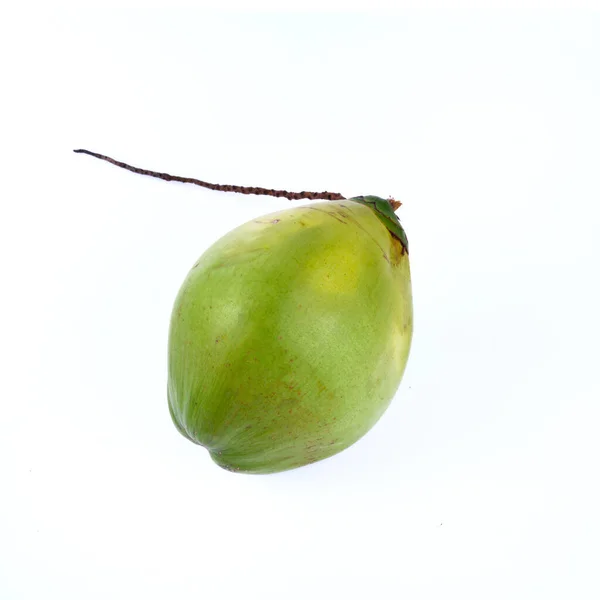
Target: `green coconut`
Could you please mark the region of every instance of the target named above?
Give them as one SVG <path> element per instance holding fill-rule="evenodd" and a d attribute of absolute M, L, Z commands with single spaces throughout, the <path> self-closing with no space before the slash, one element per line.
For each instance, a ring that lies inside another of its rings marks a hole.
<path fill-rule="evenodd" d="M 206 448 L 215 462 L 228 470 L 250 473 L 271 473 L 295 468 L 332 456 L 356 442 L 378 421 L 398 389 L 407 362 L 412 336 L 413 313 L 407 237 L 394 211 L 401 203 L 370 195 L 346 199 L 337 192 L 300 192 L 210 183 L 197 179 L 142 169 L 89 150 L 77 149 L 76 153 L 87 154 L 129 171 L 170 181 L 189 183 L 213 190 L 299 199 L 328 200 L 277 212 L 249 222 L 228 233 L 204 253 L 191 270 L 177 295 L 170 323 L 168 363 L 168 404 L 175 426 L 188 439 Z"/>
<path fill-rule="evenodd" d="M 388 201 L 371 196 L 319 203 L 284 210 L 250 221 L 225 235 L 203 254 L 188 274 L 175 301 L 170 325 L 168 363 L 168 404 L 175 426 L 189 440 L 205 447 L 218 465 L 231 471 L 250 473 L 272 473 L 295 468 L 330 457 L 356 442 L 380 419 L 398 389 L 409 355 L 413 322 L 410 270 L 406 236 Z"/>

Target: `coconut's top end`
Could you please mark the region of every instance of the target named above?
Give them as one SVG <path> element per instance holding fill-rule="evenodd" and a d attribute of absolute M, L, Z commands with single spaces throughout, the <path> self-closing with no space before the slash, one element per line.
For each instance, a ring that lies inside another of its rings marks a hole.
<path fill-rule="evenodd" d="M 194 178 L 175 176 L 165 173 L 138 168 L 107 156 L 83 149 L 75 149 L 73 152 L 87 154 L 133 172 L 162 179 L 168 181 L 175 181 L 194 184 L 212 190 L 247 194 L 266 195 L 287 198 L 291 200 L 301 199 L 321 199 L 333 201 L 345 200 L 345 197 L 338 193 L 322 192 L 302 192 L 296 193 L 283 190 L 274 190 L 265 188 L 231 185 L 214 184 Z M 376 213 L 380 220 L 390 232 L 394 236 L 400 241 L 405 252 L 408 253 L 408 243 L 406 235 L 395 212 L 402 203 L 392 198 L 385 200 L 376 196 L 360 196 L 347 199 L 370 206 Z"/>
<path fill-rule="evenodd" d="M 390 232 L 394 236 L 400 241 L 405 252 L 408 254 L 408 240 L 405 232 L 397 216 L 394 212 L 402 203 L 393 199 L 386 200 L 376 196 L 359 196 L 347 199 L 349 200 L 369 206 L 375 212 L 377 216 Z"/>

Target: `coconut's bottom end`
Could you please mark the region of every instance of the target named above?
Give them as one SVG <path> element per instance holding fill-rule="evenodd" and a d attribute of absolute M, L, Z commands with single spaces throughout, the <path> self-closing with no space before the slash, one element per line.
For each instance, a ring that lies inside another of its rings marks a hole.
<path fill-rule="evenodd" d="M 296 456 L 289 456 L 277 461 L 267 462 L 261 459 L 248 457 L 240 457 L 228 456 L 224 453 L 216 451 L 209 451 L 211 458 L 215 464 L 228 471 L 236 473 L 251 474 L 274 474 L 300 468 L 328 458 L 342 451 L 343 447 L 320 455 L 302 459 Z"/>

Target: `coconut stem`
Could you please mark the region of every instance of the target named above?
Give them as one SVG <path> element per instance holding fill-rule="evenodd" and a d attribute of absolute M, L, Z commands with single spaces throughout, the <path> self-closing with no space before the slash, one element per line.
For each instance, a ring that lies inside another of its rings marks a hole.
<path fill-rule="evenodd" d="M 326 192 L 290 192 L 283 190 L 276 190 L 259 187 L 254 187 L 220 184 L 213 184 L 194 178 L 177 176 L 166 173 L 153 171 L 133 166 L 105 155 L 82 149 L 75 149 L 74 152 L 79 153 L 86 154 L 105 161 L 119 167 L 135 173 L 165 180 L 192 184 L 217 191 L 232 192 L 244 194 L 249 194 L 282 197 L 292 200 L 302 199 L 345 200 L 344 196 L 338 193 Z M 390 197 L 388 201 L 395 212 L 401 206 L 401 202 Z"/>
<path fill-rule="evenodd" d="M 166 181 L 175 181 L 197 185 L 206 188 L 219 191 L 280 197 L 284 197 L 290 200 L 307 199 L 343 200 L 347 198 L 338 193 L 326 192 L 290 192 L 283 190 L 276 190 L 257 187 L 251 187 L 232 185 L 213 184 L 194 178 L 176 176 L 165 173 L 148 170 L 136 167 L 114 159 L 110 157 L 83 149 L 75 149 L 74 153 L 80 153 L 89 155 L 108 162 L 112 164 L 135 173 L 162 179 Z"/>

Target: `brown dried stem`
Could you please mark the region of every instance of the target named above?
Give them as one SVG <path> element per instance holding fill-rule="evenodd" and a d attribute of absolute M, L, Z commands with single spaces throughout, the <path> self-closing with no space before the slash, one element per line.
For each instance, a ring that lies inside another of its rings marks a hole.
<path fill-rule="evenodd" d="M 213 184 L 194 178 L 184 177 L 171 175 L 167 173 L 157 172 L 136 167 L 130 165 L 107 156 L 84 149 L 77 149 L 73 152 L 85 154 L 95 157 L 132 172 L 165 180 L 166 181 L 174 181 L 193 184 L 206 188 L 219 191 L 280 197 L 284 197 L 290 200 L 305 199 L 342 200 L 347 199 L 339 193 L 326 192 L 290 192 L 282 190 L 276 190 L 257 187 L 251 187 L 232 185 Z"/>

